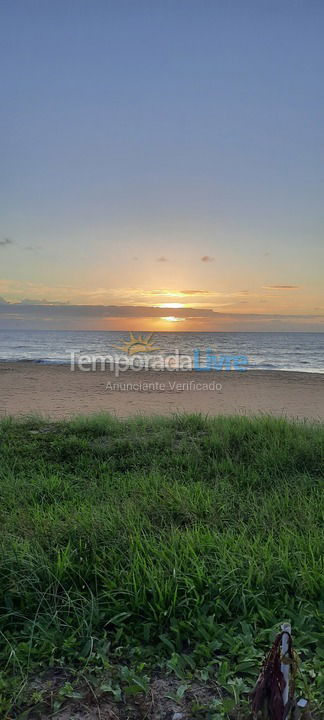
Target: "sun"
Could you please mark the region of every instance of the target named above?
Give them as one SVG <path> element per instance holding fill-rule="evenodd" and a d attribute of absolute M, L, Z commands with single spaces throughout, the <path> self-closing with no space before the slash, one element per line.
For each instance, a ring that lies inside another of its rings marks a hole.
<path fill-rule="evenodd" d="M 174 316 L 165 316 L 160 319 L 167 321 L 168 322 L 181 322 L 185 320 L 185 318 L 178 317 Z"/>
<path fill-rule="evenodd" d="M 185 306 L 185 305 L 181 303 L 163 303 L 156 306 L 163 309 L 164 308 L 177 309 L 186 307 Z"/>

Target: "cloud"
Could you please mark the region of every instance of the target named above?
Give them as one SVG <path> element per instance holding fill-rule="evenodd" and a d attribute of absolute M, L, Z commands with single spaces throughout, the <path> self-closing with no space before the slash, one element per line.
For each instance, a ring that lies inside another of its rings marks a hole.
<path fill-rule="evenodd" d="M 128 330 L 143 319 L 159 319 L 166 316 L 166 309 L 153 306 L 109 305 L 66 305 L 44 304 L 0 303 L 0 327 L 4 329 L 18 329 L 33 328 L 37 329 L 86 330 L 93 329 L 100 330 L 121 329 L 127 326 Z M 208 331 L 226 330 L 233 331 L 286 331 L 290 330 L 317 331 L 324 331 L 324 314 L 302 315 L 283 315 L 271 313 L 252 313 L 226 312 L 210 308 L 187 308 L 172 308 L 172 316 L 178 318 L 185 319 Z"/>
<path fill-rule="evenodd" d="M 109 305 L 71 305 L 58 302 L 49 302 L 45 300 L 31 303 L 28 299 L 24 302 L 8 303 L 2 298 L 0 313 L 13 314 L 18 312 L 22 315 L 27 316 L 35 313 L 39 317 L 51 315 L 58 318 L 88 317 L 111 318 L 127 318 L 164 317 L 166 308 L 157 306 Z M 305 320 L 303 321 L 318 319 L 324 320 L 324 315 L 306 315 L 299 314 L 284 315 L 272 313 L 267 314 L 251 313 L 246 314 L 234 313 L 220 313 L 210 308 L 201 308 L 185 307 L 183 308 L 172 308 L 172 315 L 176 317 L 204 317 L 209 319 L 222 317 L 237 320 L 252 319 Z"/>
<path fill-rule="evenodd" d="M 291 284 L 276 284 L 272 285 L 262 286 L 263 289 L 273 289 L 277 290 L 286 289 L 297 289 L 301 287 L 299 285 Z"/>
<path fill-rule="evenodd" d="M 49 313 L 54 317 L 68 318 L 77 317 L 91 317 L 112 318 L 116 317 L 125 318 L 164 317 L 166 309 L 153 306 L 109 305 L 73 305 L 43 301 L 31 301 L 27 299 L 21 302 L 6 304 L 6 312 L 11 313 L 15 313 L 19 307 L 19 312 L 25 315 L 29 315 L 34 312 L 39 317 Z M 213 310 L 209 308 L 207 309 L 199 309 L 198 308 L 172 308 L 172 315 L 179 317 L 193 317 L 200 316 L 209 317 L 213 316 Z"/>
<path fill-rule="evenodd" d="M 186 289 L 180 291 L 181 295 L 188 295 L 186 296 L 193 295 L 214 295 L 219 293 L 211 292 L 213 291 L 194 289 Z"/>
<path fill-rule="evenodd" d="M 168 259 L 164 256 L 159 256 L 161 257 L 157 258 L 157 262 L 168 262 Z"/>
<path fill-rule="evenodd" d="M 7 237 L 1 240 L 0 241 L 0 246 L 7 246 L 13 244 L 13 240 Z"/>
<path fill-rule="evenodd" d="M 69 301 L 53 301 L 45 299 L 42 299 L 38 300 L 27 298 L 25 298 L 17 302 L 17 304 L 24 305 L 28 305 L 37 306 L 41 305 L 50 306 L 58 306 L 62 305 L 65 306 L 70 304 Z"/>
<path fill-rule="evenodd" d="M 214 257 L 209 256 L 207 255 L 203 255 L 205 256 L 201 257 L 201 261 L 205 263 L 212 262 L 214 261 Z"/>
<path fill-rule="evenodd" d="M 14 243 L 16 242 L 12 239 L 7 237 L 5 238 L 0 240 L 0 247 L 2 246 L 3 247 L 16 244 Z M 32 252 L 36 252 L 40 250 L 42 246 L 40 245 L 28 245 L 21 248 L 24 250 Z"/>

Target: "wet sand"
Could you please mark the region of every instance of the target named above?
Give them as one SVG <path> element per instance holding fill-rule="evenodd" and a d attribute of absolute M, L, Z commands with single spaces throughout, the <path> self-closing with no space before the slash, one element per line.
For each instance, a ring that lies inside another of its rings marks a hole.
<path fill-rule="evenodd" d="M 201 373 L 197 372 L 124 372 L 117 379 L 110 371 L 83 372 L 79 370 L 71 371 L 69 366 L 51 366 L 28 362 L 0 363 L 0 416 L 40 414 L 45 417 L 56 419 L 91 413 L 107 412 L 123 417 L 136 414 L 155 414 L 162 415 L 179 412 L 199 412 L 208 415 L 229 414 L 252 415 L 268 414 L 320 421 L 324 421 L 324 375 L 281 371 L 266 372 L 262 371 Z"/>

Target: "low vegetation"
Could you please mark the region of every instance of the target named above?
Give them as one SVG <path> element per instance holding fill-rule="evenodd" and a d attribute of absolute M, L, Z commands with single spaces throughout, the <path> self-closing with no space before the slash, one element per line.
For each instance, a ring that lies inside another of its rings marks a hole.
<path fill-rule="evenodd" d="M 270 419 L 224 418 L 206 419 L 200 416 L 122 420 L 101 416 L 51 424 L 34 418 L 27 421 L 4 420 L 0 425 L 0 496 L 1 544 L 0 567 L 0 717 L 59 717 L 60 708 L 93 704 L 96 710 L 108 704 L 119 717 L 154 716 L 154 688 L 162 684 L 168 708 L 195 719 L 248 718 L 248 694 L 255 682 L 262 659 L 282 621 L 291 620 L 301 663 L 296 686 L 311 700 L 314 717 L 323 717 L 323 649 L 321 592 L 323 588 L 323 466 L 324 427 Z M 70 711 L 65 718 L 83 717 Z"/>

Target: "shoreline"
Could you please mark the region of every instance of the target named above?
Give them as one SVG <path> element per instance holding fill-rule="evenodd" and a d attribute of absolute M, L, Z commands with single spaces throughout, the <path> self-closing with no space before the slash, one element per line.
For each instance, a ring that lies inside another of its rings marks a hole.
<path fill-rule="evenodd" d="M 324 375 L 320 373 L 274 370 L 221 371 L 204 373 L 196 371 L 157 371 L 123 372 L 117 377 L 109 370 L 93 372 L 71 371 L 69 365 L 37 363 L 33 361 L 0 362 L 0 417 L 37 414 L 52 419 L 68 418 L 73 416 L 106 412 L 122 417 L 139 414 L 152 415 L 166 415 L 180 412 L 210 415 L 262 415 L 266 414 L 303 420 L 324 421 Z"/>
<path fill-rule="evenodd" d="M 243 370 L 238 370 L 233 368 L 222 370 L 213 370 L 210 372 L 229 374 L 234 372 L 255 373 L 290 373 L 320 376 L 324 377 L 324 370 L 314 369 L 297 369 L 273 367 L 261 368 L 260 367 L 251 365 Z M 51 361 L 40 359 L 28 359 L 27 358 L 14 360 L 10 359 L 0 359 L 0 367 L 5 366 L 25 365 L 27 366 L 32 365 L 51 368 L 54 367 L 63 367 L 71 369 L 71 362 L 59 361 Z M 146 370 L 142 369 L 137 372 L 166 372 L 175 373 L 175 370 L 154 370 L 150 369 Z M 198 370 L 193 369 L 191 370 L 178 370 L 177 372 L 203 373 L 203 370 L 198 371 Z M 99 367 L 96 372 L 103 372 L 112 373 L 115 371 L 107 369 L 101 371 Z M 79 371 L 79 370 L 76 366 L 72 372 Z M 121 369 L 120 373 L 121 375 L 125 372 Z M 86 373 L 86 369 L 80 371 Z"/>

